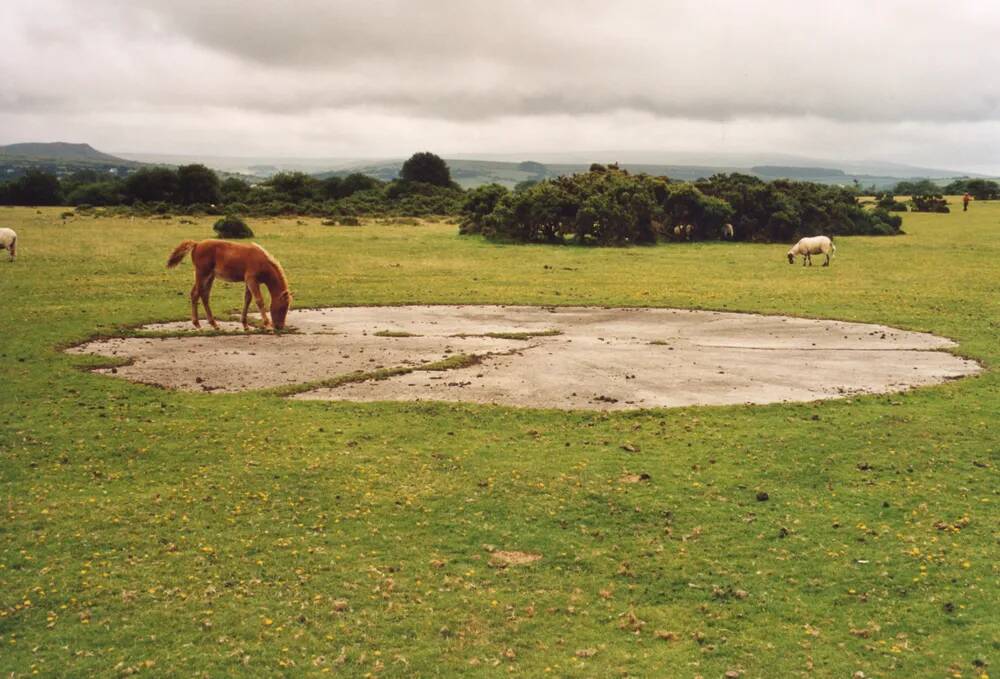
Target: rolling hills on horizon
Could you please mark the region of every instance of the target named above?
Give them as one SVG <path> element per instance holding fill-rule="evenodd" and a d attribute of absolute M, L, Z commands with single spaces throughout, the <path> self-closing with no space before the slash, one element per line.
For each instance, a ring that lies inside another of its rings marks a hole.
<path fill-rule="evenodd" d="M 52 142 L 41 143 L 29 142 L 0 146 L 0 159 L 7 160 L 48 161 L 71 162 L 111 165 L 140 165 L 140 162 L 119 157 L 96 150 L 90 144 L 84 143 Z"/>
<path fill-rule="evenodd" d="M 445 156 L 456 182 L 466 188 L 494 182 L 510 187 L 527 180 L 539 180 L 587 170 L 592 162 L 615 162 L 632 172 L 666 176 L 680 180 L 693 180 L 721 172 L 741 172 L 768 180 L 784 178 L 829 184 L 848 185 L 856 182 L 864 186 L 889 187 L 902 180 L 921 178 L 945 180 L 957 177 L 978 177 L 984 175 L 880 161 L 843 162 L 776 153 L 745 154 L 723 153 L 671 153 L 647 151 L 596 151 L 582 152 L 524 154 L 460 154 Z M 174 166 L 193 163 L 202 163 L 226 176 L 243 175 L 247 178 L 265 179 L 280 172 L 299 171 L 321 177 L 359 172 L 387 181 L 397 177 L 404 158 L 308 158 L 253 156 L 218 156 L 191 154 L 104 153 L 85 143 L 50 142 L 46 143 L 29 142 L 0 146 L 0 178 L 16 176 L 33 167 L 62 175 L 85 169 L 99 169 L 117 173 L 127 173 L 146 165 Z"/>

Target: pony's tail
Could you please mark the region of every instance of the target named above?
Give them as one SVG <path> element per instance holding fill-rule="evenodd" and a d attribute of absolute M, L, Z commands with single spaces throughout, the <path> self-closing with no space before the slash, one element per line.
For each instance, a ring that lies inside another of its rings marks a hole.
<path fill-rule="evenodd" d="M 187 253 L 194 249 L 197 243 L 196 241 L 190 240 L 184 240 L 173 250 L 168 259 L 166 265 L 167 268 L 174 268 L 182 261 Z"/>

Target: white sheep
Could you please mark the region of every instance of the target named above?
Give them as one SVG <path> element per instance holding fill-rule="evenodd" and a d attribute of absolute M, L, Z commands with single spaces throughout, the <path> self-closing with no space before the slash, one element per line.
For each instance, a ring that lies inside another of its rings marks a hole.
<path fill-rule="evenodd" d="M 725 240 L 734 240 L 734 229 L 732 224 L 727 223 L 722 226 L 722 238 Z"/>
<path fill-rule="evenodd" d="M 822 266 L 829 266 L 831 257 L 836 251 L 836 247 L 830 238 L 825 236 L 815 236 L 800 239 L 787 253 L 789 264 L 793 264 L 795 256 L 799 255 L 803 256 L 803 266 L 812 265 L 811 260 L 811 255 L 816 254 L 824 254 L 827 258 Z"/>
<path fill-rule="evenodd" d="M 0 250 L 8 249 L 9 257 L 9 261 L 11 262 L 15 261 L 17 236 L 16 232 L 9 228 L 0 228 Z"/>

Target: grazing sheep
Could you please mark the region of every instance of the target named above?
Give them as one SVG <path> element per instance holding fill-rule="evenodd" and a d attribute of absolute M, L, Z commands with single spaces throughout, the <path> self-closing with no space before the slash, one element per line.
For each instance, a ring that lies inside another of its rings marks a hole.
<path fill-rule="evenodd" d="M 815 236 L 800 239 L 787 253 L 789 264 L 793 264 L 795 256 L 799 255 L 803 256 L 803 266 L 812 265 L 811 260 L 811 255 L 816 254 L 824 254 L 827 258 L 822 266 L 829 266 L 831 256 L 836 253 L 836 248 L 831 239 L 825 236 Z"/>
<path fill-rule="evenodd" d="M 734 229 L 731 223 L 727 223 L 722 226 L 722 238 L 725 240 L 734 240 Z"/>
<path fill-rule="evenodd" d="M 17 236 L 16 232 L 9 228 L 0 228 L 0 250 L 8 249 L 9 257 L 9 261 L 11 262 L 15 261 Z"/>

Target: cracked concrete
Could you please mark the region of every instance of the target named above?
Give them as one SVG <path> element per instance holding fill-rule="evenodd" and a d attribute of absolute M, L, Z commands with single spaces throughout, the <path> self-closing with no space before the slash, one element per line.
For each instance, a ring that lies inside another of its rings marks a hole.
<path fill-rule="evenodd" d="M 637 408 L 802 401 L 898 391 L 978 373 L 978 364 L 943 351 L 955 344 L 944 338 L 877 325 L 747 314 L 666 309 L 616 309 L 573 307 L 475 306 L 409 306 L 405 307 L 351 307 L 292 311 L 288 320 L 301 334 L 202 336 L 185 324 L 158 324 L 143 329 L 184 333 L 179 337 L 98 340 L 69 351 L 125 358 L 133 363 L 116 369 L 117 377 L 179 389 L 228 392 L 307 383 L 353 373 L 400 367 L 416 368 L 459 354 L 478 356 L 478 364 L 446 371 L 415 371 L 379 380 L 353 381 L 334 387 L 308 390 L 292 398 L 367 401 L 462 401 L 542 408 L 617 410 Z M 486 333 L 525 333 L 525 339 L 490 336 Z"/>

